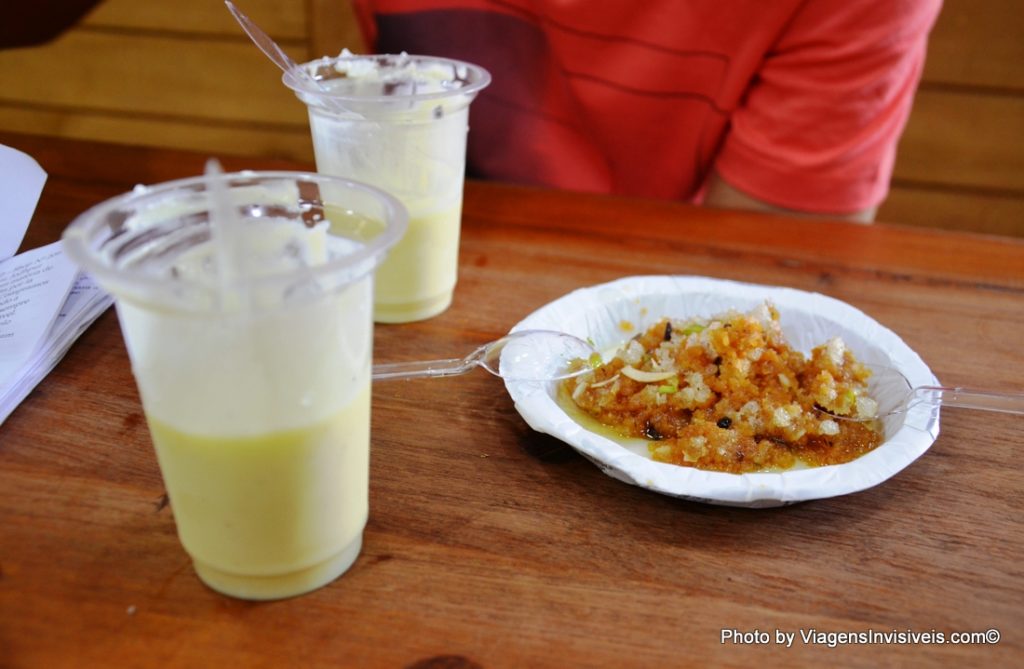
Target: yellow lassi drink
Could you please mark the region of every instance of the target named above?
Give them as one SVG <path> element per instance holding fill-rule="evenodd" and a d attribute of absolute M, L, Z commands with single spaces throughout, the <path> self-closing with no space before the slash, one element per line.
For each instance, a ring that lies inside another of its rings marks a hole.
<path fill-rule="evenodd" d="M 219 592 L 250 599 L 276 598 L 306 592 L 334 579 L 349 567 L 358 554 L 368 509 L 369 424 L 372 290 L 369 276 L 308 304 L 280 305 L 272 311 L 240 308 L 213 316 L 166 314 L 123 300 L 118 312 L 180 538 L 201 579 Z"/>
<path fill-rule="evenodd" d="M 409 228 L 405 236 L 378 270 L 375 292 L 375 320 L 384 323 L 396 323 L 420 320 L 443 312 L 451 304 L 457 277 L 461 208 L 460 204 L 446 210 L 410 216 Z"/>
<path fill-rule="evenodd" d="M 376 189 L 331 177 L 291 173 L 211 176 L 144 189 L 86 212 L 65 234 L 67 250 L 112 293 L 179 536 L 201 580 L 216 591 L 245 599 L 273 599 L 298 595 L 327 584 L 348 569 L 359 555 L 368 514 L 373 291 L 373 272 L 382 254 L 404 231 L 405 215 L 400 203 Z M 224 190 L 213 196 L 215 178 Z M 231 224 L 219 227 L 217 220 L 226 216 Z"/>
<path fill-rule="evenodd" d="M 476 94 L 490 82 L 489 73 L 475 65 L 441 58 L 401 55 L 354 56 L 348 52 L 302 65 L 321 82 L 324 90 L 312 90 L 299 78 L 287 72 L 283 79 L 307 105 L 318 171 L 369 183 L 397 197 L 410 212 L 409 231 L 383 263 L 377 274 L 374 318 L 379 322 L 399 323 L 425 319 L 443 312 L 451 303 L 456 284 L 469 107 Z"/>
<path fill-rule="evenodd" d="M 377 322 L 394 323 L 411 321 L 444 311 L 450 305 L 457 276 L 461 205 L 457 203 L 446 210 L 410 216 L 408 229 L 402 240 L 390 251 L 387 261 L 378 267 L 375 279 L 374 317 Z M 374 231 L 378 225 L 373 222 L 358 222 L 344 212 L 328 212 L 332 231 L 340 229 L 350 231 L 355 227 L 364 231 Z"/>
<path fill-rule="evenodd" d="M 345 571 L 357 557 L 368 512 L 369 440 L 369 391 L 368 384 L 355 401 L 336 415 L 317 425 L 246 437 L 223 437 L 183 433 L 151 417 L 149 426 L 183 545 L 192 558 L 199 577 L 214 589 L 245 598 L 260 599 L 286 596 L 314 589 Z"/>

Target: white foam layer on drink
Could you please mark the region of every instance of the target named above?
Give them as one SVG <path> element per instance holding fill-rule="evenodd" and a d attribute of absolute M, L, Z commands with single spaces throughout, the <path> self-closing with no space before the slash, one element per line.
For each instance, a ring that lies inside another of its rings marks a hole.
<path fill-rule="evenodd" d="M 362 56 L 354 55 L 346 49 L 336 59 L 326 59 L 305 65 L 310 71 L 333 94 L 356 98 L 386 97 L 405 98 L 457 91 L 467 85 L 470 77 L 470 69 L 468 65 L 454 61 L 417 57 L 406 54 Z"/>
<path fill-rule="evenodd" d="M 372 341 L 372 279 L 367 275 L 347 285 L 327 289 L 311 277 L 284 284 L 276 279 L 262 283 L 251 279 L 324 263 L 332 245 L 356 243 L 326 237 L 326 222 L 310 229 L 296 221 L 248 219 L 234 242 L 238 245 L 234 270 L 239 281 L 216 308 L 187 313 L 171 312 L 127 299 L 118 303 L 118 311 L 147 415 L 177 429 L 210 436 L 245 436 L 303 427 L 337 413 L 369 382 Z M 213 286 L 218 281 L 215 244 L 206 242 L 187 252 L 168 270 L 180 279 Z M 316 299 L 303 299 L 303 291 L 316 295 Z"/>
<path fill-rule="evenodd" d="M 421 123 L 391 123 L 386 125 L 343 118 L 315 111 L 310 114 L 312 137 L 318 170 L 323 173 L 344 176 L 374 185 L 396 196 L 408 210 L 411 217 L 428 216 L 461 204 L 468 123 L 468 107 L 453 114 Z"/>

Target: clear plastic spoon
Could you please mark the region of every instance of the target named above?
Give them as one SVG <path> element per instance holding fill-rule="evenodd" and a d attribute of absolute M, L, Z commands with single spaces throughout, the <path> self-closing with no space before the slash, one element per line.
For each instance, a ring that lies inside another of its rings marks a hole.
<path fill-rule="evenodd" d="M 591 344 L 574 336 L 561 332 L 542 330 L 523 330 L 512 333 L 478 348 L 464 358 L 458 358 L 400 363 L 376 364 L 373 368 L 373 380 L 383 380 L 422 377 L 439 377 L 465 374 L 478 367 L 507 380 L 538 381 L 566 379 L 585 373 L 591 369 L 589 363 L 598 352 Z"/>
<path fill-rule="evenodd" d="M 872 416 L 849 416 L 836 414 L 821 407 L 816 407 L 819 411 L 837 419 L 859 422 L 873 421 L 888 416 L 903 413 L 923 403 L 933 406 L 953 407 L 1024 415 L 1024 393 L 1005 392 L 970 388 L 925 385 L 913 387 L 909 381 L 899 370 L 890 367 L 864 364 L 872 373 L 868 380 L 869 395 L 878 400 L 878 411 Z"/>
<path fill-rule="evenodd" d="M 229 0 L 225 0 L 226 7 L 257 47 L 273 62 L 283 71 L 297 77 L 317 92 L 325 94 L 320 98 L 326 106 L 339 113 L 348 111 L 329 95 L 328 89 L 305 69 L 297 63 L 265 32 Z"/>

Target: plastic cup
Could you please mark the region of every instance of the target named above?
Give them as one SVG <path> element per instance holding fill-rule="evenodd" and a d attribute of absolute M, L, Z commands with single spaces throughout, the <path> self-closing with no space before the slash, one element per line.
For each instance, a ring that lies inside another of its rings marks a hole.
<path fill-rule="evenodd" d="M 263 172 L 200 177 L 136 189 L 84 212 L 63 233 L 65 251 L 114 296 L 123 334 L 181 542 L 202 581 L 220 593 L 247 599 L 276 599 L 300 594 L 327 584 L 347 570 L 359 554 L 368 511 L 369 449 L 373 271 L 407 226 L 405 210 L 394 198 L 370 186 L 318 174 Z M 329 225 L 321 221 L 327 210 L 338 213 Z"/>
<path fill-rule="evenodd" d="M 388 323 L 409 322 L 433 317 L 450 307 L 456 283 L 469 106 L 478 92 L 490 83 L 490 75 L 483 68 L 464 62 L 426 56 L 396 55 L 357 56 L 345 54 L 301 65 L 322 83 L 322 90 L 315 89 L 291 72 L 284 73 L 284 81 L 307 106 L 318 172 L 366 181 L 396 196 L 409 211 L 409 231 L 378 270 L 375 300 L 375 321 Z"/>

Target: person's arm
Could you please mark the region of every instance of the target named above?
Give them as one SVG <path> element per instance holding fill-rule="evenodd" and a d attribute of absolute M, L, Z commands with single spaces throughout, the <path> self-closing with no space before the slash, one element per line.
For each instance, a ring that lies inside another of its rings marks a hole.
<path fill-rule="evenodd" d="M 100 4 L 101 0 L 16 0 L 5 4 L 3 11 L 3 18 L 0 22 L 0 48 L 15 48 L 41 45 L 53 39 L 75 24 L 96 5 Z"/>
<path fill-rule="evenodd" d="M 850 213 L 842 214 L 811 214 L 792 209 L 776 206 L 754 197 L 736 188 L 727 182 L 717 171 L 713 171 L 709 178 L 703 202 L 705 206 L 727 209 L 737 209 L 790 214 L 827 218 L 865 223 L 873 222 L 877 210 L 873 207 Z"/>
<path fill-rule="evenodd" d="M 706 204 L 755 206 L 759 203 L 828 217 L 839 213 L 855 220 L 869 220 L 887 194 L 899 138 L 907 120 L 923 66 L 929 32 L 940 9 L 940 0 L 890 1 L 819 0 L 801 4 L 764 59 L 738 105 L 730 114 L 728 133 L 714 161 L 713 170 L 719 175 L 708 182 Z"/>

